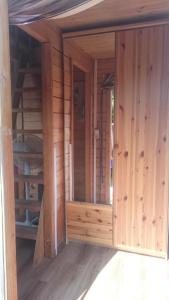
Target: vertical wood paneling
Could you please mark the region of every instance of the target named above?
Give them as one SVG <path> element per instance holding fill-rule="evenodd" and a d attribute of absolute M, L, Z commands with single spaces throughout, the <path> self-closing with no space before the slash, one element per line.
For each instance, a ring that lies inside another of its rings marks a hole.
<path fill-rule="evenodd" d="M 14 194 L 14 186 L 12 144 L 12 110 L 10 72 L 9 38 L 7 1 L 3 0 L 0 3 L 0 299 L 17 300 L 17 290 L 16 257 L 15 223 Z"/>
<path fill-rule="evenodd" d="M 168 164 L 169 126 L 168 122 L 169 114 L 169 65 L 167 54 L 169 51 L 169 43 L 168 39 L 169 27 L 165 26 L 120 32 L 116 34 L 116 51 L 117 55 L 116 70 L 117 68 L 116 85 L 115 156 L 115 185 L 114 224 L 115 228 L 114 237 L 114 244 L 118 248 L 163 256 L 165 256 L 167 251 L 167 220 L 168 198 L 168 170 L 169 164 Z"/>

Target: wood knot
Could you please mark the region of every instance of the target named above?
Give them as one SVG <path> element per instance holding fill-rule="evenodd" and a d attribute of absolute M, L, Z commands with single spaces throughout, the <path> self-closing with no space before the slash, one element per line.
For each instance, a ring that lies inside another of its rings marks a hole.
<path fill-rule="evenodd" d="M 123 111 L 124 110 L 122 105 L 119 105 L 120 110 Z"/>
<path fill-rule="evenodd" d="M 127 201 L 128 197 L 126 196 L 124 196 L 123 200 L 124 198 L 124 201 Z"/>
<path fill-rule="evenodd" d="M 118 149 L 119 146 L 116 142 L 114 145 L 114 149 Z"/>
<path fill-rule="evenodd" d="M 166 136 L 164 136 L 163 139 L 164 142 L 166 142 Z"/>
<path fill-rule="evenodd" d="M 100 219 L 98 219 L 98 222 L 100 223 L 104 222 Z"/>
<path fill-rule="evenodd" d="M 140 156 L 140 157 L 144 157 L 144 151 L 141 151 Z"/>
<path fill-rule="evenodd" d="M 125 151 L 124 153 L 124 157 L 128 157 L 128 151 Z"/>
<path fill-rule="evenodd" d="M 121 45 L 124 50 L 125 50 L 125 44 L 123 42 Z"/>
<path fill-rule="evenodd" d="M 145 215 L 142 217 L 142 220 L 143 222 L 147 220 L 145 219 L 147 219 Z"/>

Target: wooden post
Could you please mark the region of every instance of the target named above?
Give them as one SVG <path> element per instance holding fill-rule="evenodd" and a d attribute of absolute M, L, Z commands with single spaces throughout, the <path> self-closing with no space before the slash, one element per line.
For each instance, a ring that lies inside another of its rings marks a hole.
<path fill-rule="evenodd" d="M 0 299 L 5 300 L 17 300 L 16 268 L 16 252 L 15 229 L 14 200 L 14 189 L 13 166 L 12 143 L 12 121 L 11 98 L 10 73 L 9 46 L 8 17 L 7 0 L 1 0 L 0 3 Z"/>

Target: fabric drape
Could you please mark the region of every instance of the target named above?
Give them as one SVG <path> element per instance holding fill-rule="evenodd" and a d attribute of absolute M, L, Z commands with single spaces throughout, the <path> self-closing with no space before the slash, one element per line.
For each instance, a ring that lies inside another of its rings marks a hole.
<path fill-rule="evenodd" d="M 55 16 L 61 15 L 66 12 L 68 12 L 86 4 L 90 3 L 90 2 L 95 4 L 101 2 L 101 0 L 100 1 L 92 0 L 8 0 L 9 20 L 10 24 L 16 25 L 17 24 L 25 24 L 40 20 L 45 19 L 51 18 Z"/>

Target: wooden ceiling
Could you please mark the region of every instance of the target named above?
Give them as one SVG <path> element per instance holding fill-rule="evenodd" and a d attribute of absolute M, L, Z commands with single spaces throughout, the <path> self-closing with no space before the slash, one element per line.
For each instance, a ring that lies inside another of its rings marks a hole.
<path fill-rule="evenodd" d="M 71 38 L 70 40 L 93 58 L 107 58 L 114 57 L 115 55 L 115 33 L 106 33 L 104 34 L 87 36 Z"/>
<path fill-rule="evenodd" d="M 117 23 L 119 24 L 123 22 L 129 22 L 134 21 L 132 22 L 140 21 L 146 18 L 158 18 L 169 15 L 169 0 L 105 0 L 99 4 L 95 5 L 95 6 L 84 11 L 68 17 L 60 19 L 56 19 L 52 21 L 60 27 L 64 32 L 68 31 L 98 27 L 110 25 Z"/>

